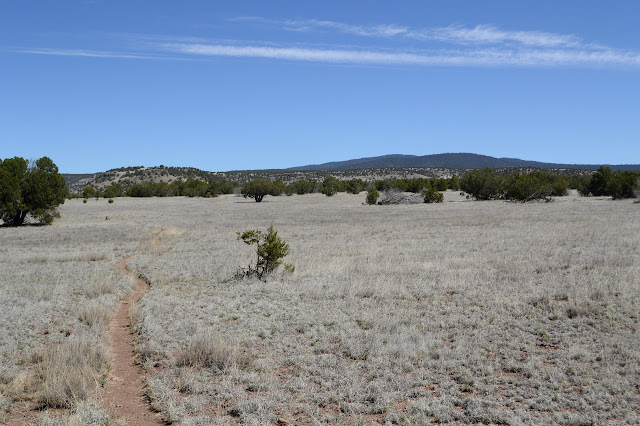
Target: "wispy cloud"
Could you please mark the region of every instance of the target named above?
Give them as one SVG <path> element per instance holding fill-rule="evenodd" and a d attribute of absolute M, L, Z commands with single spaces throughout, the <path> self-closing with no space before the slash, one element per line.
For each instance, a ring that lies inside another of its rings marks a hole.
<path fill-rule="evenodd" d="M 368 50 L 321 49 L 288 47 L 243 46 L 215 44 L 166 44 L 162 47 L 174 52 L 191 55 L 262 58 L 286 60 L 352 64 L 447 66 L 575 66 L 636 65 L 640 65 L 640 56 L 636 53 L 619 53 L 608 51 L 594 51 L 590 52 L 570 50 L 540 50 L 534 49 L 513 51 L 496 49 L 455 50 L 451 49 L 422 53 L 395 52 Z"/>
<path fill-rule="evenodd" d="M 324 20 L 270 20 L 258 17 L 240 17 L 232 20 L 237 21 L 252 21 L 277 26 L 284 30 L 299 31 L 330 30 L 365 37 L 390 38 L 401 38 L 422 41 L 437 41 L 460 44 L 492 44 L 515 43 L 527 46 L 552 47 L 576 47 L 584 44 L 578 36 L 557 34 L 537 31 L 506 31 L 490 25 L 478 25 L 474 27 L 452 26 L 428 28 L 415 28 L 394 24 L 370 25 L 352 25 L 339 22 Z"/>
<path fill-rule="evenodd" d="M 185 60 L 186 58 L 171 57 L 140 53 L 122 53 L 106 51 L 85 50 L 79 49 L 64 49 L 42 48 L 32 49 L 18 50 L 18 52 L 23 53 L 36 54 L 43 55 L 64 56 L 90 57 L 99 58 L 111 58 L 134 59 L 163 60 Z"/>
<path fill-rule="evenodd" d="M 322 46 L 305 44 L 303 34 L 288 42 L 265 37 L 258 41 L 222 40 L 213 41 L 195 37 L 176 37 L 149 35 L 123 34 L 119 37 L 127 41 L 128 48 L 105 50 L 59 49 L 23 49 L 23 53 L 47 55 L 155 60 L 189 60 L 216 57 L 259 58 L 277 60 L 358 65 L 447 66 L 469 67 L 480 66 L 507 67 L 596 67 L 637 68 L 640 64 L 640 50 L 624 50 L 585 42 L 577 36 L 534 31 L 508 31 L 485 25 L 472 27 L 454 26 L 418 29 L 393 24 L 387 25 L 360 26 L 331 21 L 313 20 L 298 20 L 276 21 L 255 17 L 242 17 L 233 19 L 234 24 L 243 25 L 257 24 L 266 25 L 281 30 L 303 32 L 316 31 L 330 31 L 336 34 L 351 34 L 365 39 L 364 48 L 343 47 L 350 41 L 344 36 L 340 44 Z"/>

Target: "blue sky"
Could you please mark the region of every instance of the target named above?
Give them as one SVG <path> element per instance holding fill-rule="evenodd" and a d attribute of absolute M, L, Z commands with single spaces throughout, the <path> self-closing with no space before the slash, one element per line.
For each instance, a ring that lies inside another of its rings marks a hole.
<path fill-rule="evenodd" d="M 448 152 L 466 152 L 550 162 L 607 164 L 640 163 L 640 25 L 640 3 L 633 1 L 408 1 L 386 2 L 360 1 L 113 1 L 40 1 L 0 2 L 0 157 L 52 158 L 63 172 L 80 173 L 134 165 L 190 166 L 212 171 L 287 167 L 395 153 L 421 155 Z"/>

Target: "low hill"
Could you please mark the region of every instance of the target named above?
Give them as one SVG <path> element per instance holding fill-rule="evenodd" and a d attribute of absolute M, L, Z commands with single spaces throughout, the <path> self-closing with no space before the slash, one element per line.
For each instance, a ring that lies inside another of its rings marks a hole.
<path fill-rule="evenodd" d="M 137 183 L 156 182 L 165 182 L 170 183 L 178 180 L 198 179 L 204 181 L 214 179 L 225 180 L 241 184 L 256 178 L 282 181 L 286 184 L 303 179 L 319 181 L 330 175 L 342 180 L 357 178 L 366 181 L 404 179 L 427 177 L 449 177 L 463 174 L 465 170 L 489 167 L 501 171 L 526 171 L 532 169 L 546 169 L 558 174 L 566 175 L 581 174 L 596 170 L 601 165 L 587 165 L 547 163 L 510 158 L 497 158 L 483 155 L 466 153 L 449 153 L 422 156 L 404 155 L 388 155 L 275 170 L 245 170 L 222 172 L 210 172 L 188 167 L 145 167 L 141 166 L 120 168 L 93 174 L 63 174 L 72 192 L 77 192 L 90 185 L 100 191 L 112 184 L 120 184 L 125 188 Z M 640 171 L 640 165 L 609 165 L 613 169 Z"/>
<path fill-rule="evenodd" d="M 92 186 L 97 189 L 102 190 L 112 184 L 120 184 L 126 187 L 137 183 L 156 182 L 165 182 L 170 183 L 179 179 L 196 179 L 207 181 L 222 174 L 198 170 L 200 169 L 185 167 L 163 167 L 165 166 L 153 167 L 135 166 L 133 167 L 124 167 L 93 174 L 63 174 L 71 192 L 81 191 L 85 186 Z"/>

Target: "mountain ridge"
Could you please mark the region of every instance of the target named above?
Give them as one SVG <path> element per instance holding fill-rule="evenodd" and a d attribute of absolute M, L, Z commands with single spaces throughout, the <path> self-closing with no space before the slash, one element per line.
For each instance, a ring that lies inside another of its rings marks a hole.
<path fill-rule="evenodd" d="M 468 153 L 443 153 L 441 154 L 432 154 L 420 156 L 416 155 L 394 154 L 323 163 L 292 167 L 285 169 L 294 171 L 327 170 L 340 170 L 374 168 L 403 167 L 441 167 L 455 169 L 499 168 L 522 167 L 530 167 L 547 169 L 551 168 L 556 169 L 560 168 L 571 169 L 597 170 L 601 164 L 578 164 L 550 163 L 505 157 L 501 158 L 478 154 Z M 640 164 L 625 164 L 613 165 L 603 164 L 615 169 L 640 171 Z"/>

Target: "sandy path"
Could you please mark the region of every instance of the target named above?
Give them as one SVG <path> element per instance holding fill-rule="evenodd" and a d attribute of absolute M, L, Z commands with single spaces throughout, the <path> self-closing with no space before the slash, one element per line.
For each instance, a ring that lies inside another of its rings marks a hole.
<path fill-rule="evenodd" d="M 102 397 L 102 403 L 114 419 L 114 424 L 147 425 L 154 425 L 163 424 L 158 414 L 154 413 L 144 395 L 144 373 L 141 367 L 134 363 L 134 350 L 135 336 L 130 333 L 129 310 L 149 289 L 149 285 L 146 280 L 138 277 L 125 266 L 135 256 L 130 256 L 117 264 L 117 268 L 135 282 L 135 289 L 119 302 L 109 326 L 108 335 L 112 358 L 111 362 L 112 368 L 111 375 L 104 389 Z"/>

